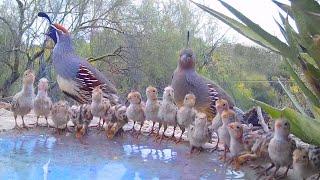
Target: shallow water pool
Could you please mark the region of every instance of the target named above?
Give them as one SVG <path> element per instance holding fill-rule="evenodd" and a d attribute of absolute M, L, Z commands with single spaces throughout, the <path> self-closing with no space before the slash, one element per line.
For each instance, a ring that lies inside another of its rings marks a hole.
<path fill-rule="evenodd" d="M 153 137 L 142 137 L 138 140 L 133 138 L 128 134 L 123 137 L 118 137 L 113 140 L 107 140 L 103 133 L 99 134 L 91 131 L 81 144 L 73 135 L 58 135 L 54 134 L 49 130 L 33 130 L 20 132 L 16 131 L 11 131 L 0 134 L 0 179 L 245 179 L 245 173 L 238 171 L 233 171 L 218 161 L 218 157 L 216 153 L 202 153 L 191 157 L 187 154 L 190 148 L 185 144 L 176 144 L 164 141 L 160 144 L 153 142 Z"/>

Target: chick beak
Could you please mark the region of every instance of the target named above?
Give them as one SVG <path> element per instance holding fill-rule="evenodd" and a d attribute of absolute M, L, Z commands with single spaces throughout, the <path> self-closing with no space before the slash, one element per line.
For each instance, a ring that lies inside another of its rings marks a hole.
<path fill-rule="evenodd" d="M 234 128 L 233 124 L 229 124 L 228 126 L 230 129 L 234 129 Z"/>

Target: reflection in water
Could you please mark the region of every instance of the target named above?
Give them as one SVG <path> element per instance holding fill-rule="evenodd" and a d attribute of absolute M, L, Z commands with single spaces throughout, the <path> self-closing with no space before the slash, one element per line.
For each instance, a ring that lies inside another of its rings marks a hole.
<path fill-rule="evenodd" d="M 0 143 L 0 179 L 86 179 L 183 179 L 245 179 L 245 173 L 232 171 L 219 162 L 215 154 L 205 153 L 191 157 L 186 154 L 189 150 L 186 145 L 174 145 L 169 143 L 160 145 L 156 144 L 151 140 L 141 138 L 139 144 L 127 134 L 125 138 L 119 138 L 111 141 L 106 139 L 103 135 L 92 134 L 85 139 L 86 144 L 82 144 L 72 136 L 64 136 L 52 135 L 48 132 L 39 135 L 39 132 L 28 132 L 24 135 L 17 135 L 10 132 L 1 134 Z"/>

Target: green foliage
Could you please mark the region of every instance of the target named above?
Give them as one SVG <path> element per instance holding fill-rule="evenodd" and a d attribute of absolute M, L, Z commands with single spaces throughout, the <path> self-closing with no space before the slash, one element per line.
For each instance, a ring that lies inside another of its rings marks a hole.
<path fill-rule="evenodd" d="M 283 116 L 290 120 L 293 127 L 293 134 L 310 143 L 320 144 L 320 142 L 313 139 L 319 139 L 320 124 L 318 120 L 313 119 L 313 117 L 319 117 L 320 99 L 320 72 L 319 68 L 320 62 L 320 56 L 319 35 L 320 29 L 316 24 L 320 21 L 315 17 L 320 11 L 320 5 L 314 0 L 291 0 L 291 6 L 274 1 L 281 9 L 285 10 L 294 21 L 298 29 L 296 32 L 292 26 L 291 26 L 287 16 L 285 19 L 280 12 L 281 23 L 277 22 L 282 33 L 286 40 L 286 44 L 266 31 L 227 3 L 220 1 L 222 5 L 228 9 L 233 14 L 237 17 L 240 21 L 228 17 L 218 12 L 203 5 L 192 2 L 202 9 L 229 25 L 243 35 L 257 43 L 283 56 L 289 73 L 302 91 L 310 104 L 313 115 L 309 117 L 303 114 L 298 113 L 289 108 L 286 108 L 281 111 L 256 101 L 261 105 L 274 117 L 279 117 L 279 113 L 283 114 Z M 288 91 L 288 94 L 295 105 L 300 111 L 302 110 L 290 93 Z M 304 133 L 304 129 L 309 129 L 313 131 L 308 134 Z M 303 79 L 300 75 L 300 71 L 304 75 Z"/>

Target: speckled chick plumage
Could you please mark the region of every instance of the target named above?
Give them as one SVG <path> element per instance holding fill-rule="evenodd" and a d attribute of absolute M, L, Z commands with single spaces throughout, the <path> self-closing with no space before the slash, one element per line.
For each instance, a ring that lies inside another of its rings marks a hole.
<path fill-rule="evenodd" d="M 309 155 L 308 153 L 309 159 L 312 165 L 316 172 L 318 172 L 318 180 L 320 177 L 320 147 L 318 146 L 310 145 L 309 149 L 308 147 Z"/>
<path fill-rule="evenodd" d="M 49 87 L 48 82 L 49 81 L 45 78 L 41 78 L 39 81 L 38 86 L 38 92 L 36 98 L 35 96 L 34 105 L 34 112 L 37 118 L 37 124 L 38 122 L 38 118 L 42 116 L 43 117 L 46 119 L 48 126 L 48 120 L 47 120 L 50 114 L 52 106 L 52 102 L 50 97 L 49 97 L 47 92 Z"/>
<path fill-rule="evenodd" d="M 221 119 L 223 124 L 219 127 L 218 132 L 219 137 L 223 142 L 225 146 L 229 148 L 230 146 L 230 135 L 228 129 L 228 125 L 231 123 L 236 121 L 236 117 L 235 112 L 229 109 L 228 110 L 224 110 L 221 115 Z"/>
<path fill-rule="evenodd" d="M 211 121 L 216 114 L 215 103 L 220 98 L 227 100 L 229 102 L 229 106 L 232 107 L 234 106 L 234 101 L 222 88 L 212 81 L 207 79 L 196 72 L 195 67 L 196 59 L 195 55 L 191 49 L 183 49 L 180 53 L 177 67 L 173 75 L 171 85 L 175 90 L 175 100 L 179 108 L 183 105 L 183 101 L 186 94 L 191 92 L 195 94 L 197 101 L 195 107 L 197 111 L 206 113 L 209 121 Z"/>
<path fill-rule="evenodd" d="M 25 127 L 26 126 L 24 122 L 23 117 L 31 111 L 33 107 L 34 96 L 34 90 L 33 83 L 34 85 L 35 76 L 32 70 L 26 70 L 23 75 L 23 83 L 22 90 L 16 94 L 14 96 L 11 105 L 11 109 L 13 113 L 15 121 L 15 127 L 18 127 L 16 119 L 19 114 L 22 118 L 23 127 Z"/>
<path fill-rule="evenodd" d="M 228 131 L 230 135 L 230 145 L 229 149 L 230 151 L 231 157 L 236 157 L 238 156 L 245 151 L 244 144 L 243 135 L 244 131 L 241 123 L 239 122 L 233 122 L 228 125 Z"/>
<path fill-rule="evenodd" d="M 311 176 L 317 173 L 309 160 L 308 151 L 304 149 L 300 148 L 297 149 L 293 151 L 293 171 L 297 178 L 300 179 L 306 179 Z"/>
<path fill-rule="evenodd" d="M 196 113 L 196 111 L 194 107 L 195 106 L 196 98 L 194 94 L 193 94 L 190 93 L 185 95 L 183 106 L 178 110 L 177 115 L 177 121 L 181 130 L 182 130 L 182 134 L 185 130 L 186 128 L 187 130 L 192 122 L 193 124 L 195 119 Z"/>
<path fill-rule="evenodd" d="M 58 102 L 53 104 L 52 109 L 52 120 L 54 124 L 54 127 L 58 129 L 62 129 L 66 127 L 67 124 L 70 119 L 70 114 L 69 105 L 67 101 L 58 101 Z"/>
<path fill-rule="evenodd" d="M 133 91 L 128 94 L 127 98 L 130 104 L 126 110 L 126 114 L 129 120 L 133 120 L 135 122 L 139 122 L 143 124 L 143 123 L 145 119 L 145 106 L 142 102 L 141 94 L 139 92 L 135 91 Z"/>
<path fill-rule="evenodd" d="M 188 135 L 188 139 L 190 143 L 191 147 L 196 147 L 198 148 L 203 147 L 204 144 L 209 140 L 207 128 L 207 118 L 206 114 L 199 112 L 197 113 L 196 113 L 194 125 L 191 125 Z"/>
<path fill-rule="evenodd" d="M 280 119 L 275 121 L 275 124 L 274 135 L 270 142 L 268 146 L 268 153 L 271 160 L 274 164 L 276 168 L 275 174 L 279 168 L 284 166 L 288 168 L 292 165 L 292 156 L 293 152 L 296 148 L 296 144 L 294 140 L 289 137 L 290 131 L 290 126 L 289 122 L 286 121 L 288 120 Z"/>
<path fill-rule="evenodd" d="M 154 122 L 158 122 L 159 121 L 158 114 L 160 106 L 160 102 L 158 100 L 158 90 L 154 87 L 150 86 L 146 88 L 146 94 L 147 98 L 145 111 L 146 119 L 146 120 L 150 120 Z"/>
<path fill-rule="evenodd" d="M 177 124 L 177 111 L 178 109 L 175 103 L 174 98 L 174 89 L 170 86 L 169 86 L 165 88 L 163 94 L 163 99 L 161 105 L 159 109 L 158 117 L 159 117 L 161 122 L 165 125 L 172 126 L 176 126 Z"/>
<path fill-rule="evenodd" d="M 109 139 L 112 139 L 115 135 L 120 134 L 123 132 L 122 126 L 123 127 L 127 122 L 128 124 L 128 119 L 126 113 L 126 106 L 122 105 L 119 104 L 119 105 L 112 106 L 110 110 L 110 119 L 111 119 L 107 125 L 105 131 L 106 129 L 106 134 Z"/>

